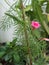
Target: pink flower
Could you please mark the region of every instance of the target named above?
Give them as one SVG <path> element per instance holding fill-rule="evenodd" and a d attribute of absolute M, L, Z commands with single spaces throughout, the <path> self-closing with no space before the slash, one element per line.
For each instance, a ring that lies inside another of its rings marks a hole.
<path fill-rule="evenodd" d="M 41 26 L 39 22 L 35 21 L 32 21 L 31 26 L 35 29 L 39 28 Z"/>

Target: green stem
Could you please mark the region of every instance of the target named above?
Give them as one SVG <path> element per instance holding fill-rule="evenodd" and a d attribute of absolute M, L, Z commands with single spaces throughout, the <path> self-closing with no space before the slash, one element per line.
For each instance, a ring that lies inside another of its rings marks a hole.
<path fill-rule="evenodd" d="M 28 52 L 30 61 L 30 64 L 28 65 L 32 65 L 32 57 L 29 45 L 28 37 L 26 27 L 24 22 L 24 30 L 26 42 L 28 48 Z M 22 12 L 22 16 L 25 23 L 26 20 L 25 19 L 25 14 L 24 7 L 22 1 L 22 0 L 20 2 Z"/>

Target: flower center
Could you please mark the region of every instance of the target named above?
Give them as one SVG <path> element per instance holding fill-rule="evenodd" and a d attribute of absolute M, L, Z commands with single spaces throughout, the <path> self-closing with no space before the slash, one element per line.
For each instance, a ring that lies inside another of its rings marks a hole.
<path fill-rule="evenodd" d="M 33 24 L 36 26 L 38 26 L 38 24 L 36 23 Z"/>

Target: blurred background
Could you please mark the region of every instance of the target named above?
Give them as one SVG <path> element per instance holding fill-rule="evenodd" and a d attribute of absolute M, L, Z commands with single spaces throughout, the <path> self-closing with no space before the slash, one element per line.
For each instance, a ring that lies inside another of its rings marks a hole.
<path fill-rule="evenodd" d="M 8 41 L 12 41 L 13 39 L 14 28 L 13 24 L 9 29 L 4 31 L 5 30 L 0 29 L 0 43 L 2 43 Z M 1 26 L 1 22 L 4 16 L 4 14 L 9 8 L 9 7 L 5 1 L 4 0 L 0 0 L 0 24 Z M 12 4 L 15 0 L 8 0 L 10 4 L 11 6 Z M 9 34 L 10 34 L 10 35 L 9 36 Z"/>

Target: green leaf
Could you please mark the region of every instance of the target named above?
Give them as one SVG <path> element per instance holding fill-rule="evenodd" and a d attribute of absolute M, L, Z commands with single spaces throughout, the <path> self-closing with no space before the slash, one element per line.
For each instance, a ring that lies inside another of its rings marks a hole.
<path fill-rule="evenodd" d="M 35 36 L 39 39 L 41 36 L 40 35 L 40 31 L 38 30 L 34 30 L 33 32 Z"/>
<path fill-rule="evenodd" d="M 49 36 L 49 28 L 45 21 L 43 23 L 44 26 L 46 31 L 47 31 L 47 32 Z"/>
<path fill-rule="evenodd" d="M 30 8 L 33 6 L 29 5 L 25 7 L 27 8 L 24 9 L 24 11 L 28 11 L 32 9 Z"/>
<path fill-rule="evenodd" d="M 4 13 L 9 16 L 15 20 L 16 20 L 18 24 L 22 24 L 24 27 L 24 21 L 22 21 L 15 16 L 8 13 Z"/>
<path fill-rule="evenodd" d="M 47 3 L 46 12 L 49 13 L 49 0 Z"/>
<path fill-rule="evenodd" d="M 18 54 L 14 54 L 14 59 L 17 63 L 18 62 L 20 61 L 20 58 Z"/>
<path fill-rule="evenodd" d="M 2 58 L 2 57 L 5 53 L 5 51 L 1 51 L 0 54 L 0 58 Z"/>

